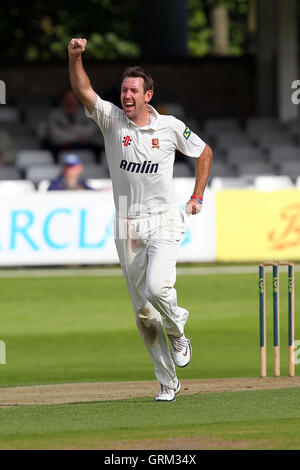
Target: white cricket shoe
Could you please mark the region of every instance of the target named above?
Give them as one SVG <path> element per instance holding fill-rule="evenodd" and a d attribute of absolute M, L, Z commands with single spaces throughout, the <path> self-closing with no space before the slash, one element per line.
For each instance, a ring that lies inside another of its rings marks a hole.
<path fill-rule="evenodd" d="M 179 380 L 177 386 L 176 390 L 173 389 L 161 384 L 158 392 L 155 398 L 155 401 L 170 402 L 175 401 L 176 399 L 176 395 L 180 392 L 181 386 Z"/>
<path fill-rule="evenodd" d="M 176 337 L 169 335 L 170 342 L 171 346 L 171 351 L 174 362 L 176 366 L 181 367 L 186 367 L 189 363 L 191 359 L 192 353 L 192 349 L 190 340 L 183 335 L 180 337 Z"/>

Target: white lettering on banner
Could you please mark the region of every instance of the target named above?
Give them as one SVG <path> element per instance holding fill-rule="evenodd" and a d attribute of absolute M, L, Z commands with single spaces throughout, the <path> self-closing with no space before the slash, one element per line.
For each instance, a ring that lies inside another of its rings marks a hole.
<path fill-rule="evenodd" d="M 2 198 L 0 209 L 0 266 L 33 265 L 94 264 L 111 264 L 118 263 L 118 257 L 114 241 L 114 228 L 115 210 L 112 191 L 82 191 L 66 192 L 60 191 L 24 196 L 21 200 Z M 214 261 L 216 256 L 215 213 L 214 193 L 208 191 L 206 195 L 204 209 L 201 214 L 186 220 L 186 232 L 179 251 L 179 261 Z M 187 180 L 183 178 L 177 190 L 182 210 L 189 197 L 195 179 Z M 126 200 L 120 199 L 120 206 L 126 209 Z"/>

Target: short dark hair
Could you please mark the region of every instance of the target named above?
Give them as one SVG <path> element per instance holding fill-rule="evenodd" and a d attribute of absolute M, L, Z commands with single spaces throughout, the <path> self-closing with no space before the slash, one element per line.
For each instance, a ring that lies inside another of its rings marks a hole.
<path fill-rule="evenodd" d="M 124 79 L 128 77 L 139 77 L 143 78 L 144 82 L 144 90 L 145 94 L 148 90 L 150 90 L 154 91 L 154 82 L 150 74 L 144 70 L 141 66 L 133 66 L 126 68 L 123 74 L 122 79 L 122 84 L 124 80 Z"/>

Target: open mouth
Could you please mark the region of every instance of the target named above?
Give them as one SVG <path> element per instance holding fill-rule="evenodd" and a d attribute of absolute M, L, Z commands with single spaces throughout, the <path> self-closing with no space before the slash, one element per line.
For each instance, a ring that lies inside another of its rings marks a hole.
<path fill-rule="evenodd" d="M 124 108 L 126 111 L 130 111 L 134 109 L 134 103 L 132 102 L 125 102 L 124 107 Z"/>

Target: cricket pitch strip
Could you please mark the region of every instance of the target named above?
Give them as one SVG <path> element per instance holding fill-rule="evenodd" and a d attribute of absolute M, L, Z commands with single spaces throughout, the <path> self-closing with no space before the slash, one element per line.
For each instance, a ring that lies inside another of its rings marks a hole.
<path fill-rule="evenodd" d="M 0 407 L 24 406 L 80 403 L 117 400 L 137 398 L 154 398 L 158 388 L 158 383 L 155 381 L 140 381 L 136 382 L 118 382 L 74 383 L 12 387 L 0 388 Z M 185 395 L 205 394 L 210 393 L 243 391 L 277 389 L 300 387 L 300 377 L 267 377 L 265 378 L 237 378 L 215 379 L 198 379 L 182 380 L 180 396 Z"/>

